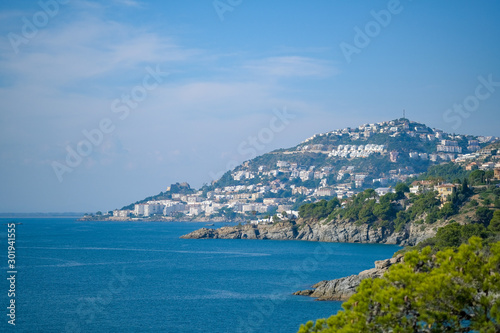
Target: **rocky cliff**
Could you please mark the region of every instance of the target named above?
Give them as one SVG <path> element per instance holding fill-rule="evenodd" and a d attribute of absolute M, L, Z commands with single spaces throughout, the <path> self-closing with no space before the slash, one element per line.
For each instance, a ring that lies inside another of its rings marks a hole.
<path fill-rule="evenodd" d="M 313 223 L 296 223 L 284 222 L 272 224 L 244 225 L 214 229 L 202 228 L 180 238 L 209 239 L 253 239 L 294 240 L 331 242 L 395 244 L 405 246 L 412 246 L 426 239 L 434 236 L 441 224 L 427 225 L 409 223 L 403 231 L 395 232 L 387 228 L 375 228 L 368 225 L 357 225 L 351 222 L 343 221 L 336 221 L 328 222 L 324 221 Z M 364 271 L 358 274 L 334 280 L 329 280 L 322 281 L 312 286 L 314 289 L 296 292 L 295 295 L 301 295 L 313 297 L 319 300 L 329 300 L 344 301 L 354 294 L 357 288 L 363 279 L 383 276 L 390 266 L 403 260 L 402 255 L 398 257 L 375 262 L 375 268 Z"/>
<path fill-rule="evenodd" d="M 186 238 L 203 239 L 210 238 L 214 239 L 218 238 L 223 239 L 259 239 L 316 241 L 329 242 L 356 243 L 373 243 L 407 245 L 414 245 L 425 239 L 429 238 L 435 235 L 438 225 L 416 225 L 412 223 L 408 224 L 406 228 L 398 233 L 386 228 L 381 227 L 377 228 L 367 225 L 357 225 L 351 222 L 341 221 L 323 222 L 313 223 L 297 223 L 283 222 L 272 224 L 265 224 L 253 225 L 249 224 L 231 227 L 224 227 L 217 229 L 202 228 L 180 238 Z"/>
<path fill-rule="evenodd" d="M 363 271 L 357 275 L 355 275 L 328 281 L 322 281 L 312 286 L 314 289 L 295 292 L 294 295 L 298 295 L 314 297 L 318 300 L 325 300 L 344 301 L 346 300 L 355 293 L 357 288 L 363 279 L 370 278 L 382 277 L 384 273 L 388 270 L 390 266 L 403 261 L 403 255 L 398 255 L 397 257 L 385 260 L 377 261 L 375 263 L 375 268 Z"/>

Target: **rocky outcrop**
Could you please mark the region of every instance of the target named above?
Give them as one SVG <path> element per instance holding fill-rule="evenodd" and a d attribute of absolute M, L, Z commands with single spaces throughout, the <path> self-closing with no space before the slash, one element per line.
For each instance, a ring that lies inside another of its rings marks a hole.
<path fill-rule="evenodd" d="M 303 223 L 296 224 L 288 222 L 284 222 L 273 224 L 265 224 L 253 225 L 249 224 L 230 227 L 224 227 L 217 229 L 202 228 L 181 237 L 199 239 L 209 238 L 232 239 L 262 239 L 316 241 L 329 242 L 356 243 L 373 243 L 407 245 L 414 245 L 425 239 L 429 238 L 435 235 L 438 225 L 427 226 L 408 224 L 406 228 L 399 232 L 395 232 L 388 228 L 381 227 L 377 228 L 364 224 L 359 226 L 352 222 L 342 221 L 335 221 L 331 222 Z"/>
<path fill-rule="evenodd" d="M 360 285 L 361 281 L 367 278 L 371 278 L 382 277 L 384 273 L 388 270 L 390 266 L 403 261 L 403 255 L 398 255 L 397 257 L 385 260 L 377 261 L 375 263 L 375 268 L 363 271 L 357 275 L 353 275 L 338 279 L 327 281 L 322 281 L 312 286 L 314 289 L 295 292 L 294 295 L 298 295 L 314 297 L 318 300 L 324 300 L 345 301 L 356 292 L 357 287 Z"/>
<path fill-rule="evenodd" d="M 259 239 L 292 240 L 352 243 L 374 243 L 406 245 L 412 246 L 435 235 L 438 229 L 443 224 L 426 225 L 409 223 L 404 230 L 397 232 L 381 227 L 377 228 L 367 225 L 359 225 L 346 221 L 340 221 L 324 222 L 294 224 L 296 223 L 285 222 L 273 224 L 245 225 L 215 229 L 202 228 L 181 237 L 198 239 L 209 238 L 232 239 Z M 338 279 L 322 281 L 312 286 L 313 289 L 295 292 L 294 295 L 300 295 L 313 297 L 319 300 L 327 300 L 344 301 L 354 294 L 363 279 L 381 277 L 393 264 L 403 261 L 403 256 L 400 255 L 394 258 L 375 262 L 375 268 L 364 271 L 358 274 Z"/>

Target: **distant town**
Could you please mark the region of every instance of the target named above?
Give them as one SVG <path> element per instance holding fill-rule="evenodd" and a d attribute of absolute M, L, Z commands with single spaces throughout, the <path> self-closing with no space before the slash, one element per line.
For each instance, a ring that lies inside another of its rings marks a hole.
<path fill-rule="evenodd" d="M 259 158 L 244 163 L 218 180 L 197 190 L 192 189 L 187 183 L 175 184 L 156 196 L 114 211 L 96 214 L 110 220 L 148 219 L 237 220 L 251 220 L 255 223 L 271 222 L 275 219 L 298 217 L 298 207 L 303 203 L 336 197 L 341 200 L 351 197 L 367 188 L 373 188 L 380 196 L 394 191 L 394 184 L 409 181 L 411 193 L 417 194 L 429 190 L 436 190 L 444 201 L 456 185 L 440 182 L 425 182 L 417 179 L 429 166 L 441 163 L 456 163 L 469 170 L 476 169 L 493 172 L 494 179 L 500 179 L 500 156 L 492 143 L 499 141 L 497 137 L 456 135 L 448 134 L 438 129 L 431 129 L 424 125 L 403 118 L 398 120 L 362 125 L 355 129 L 347 128 L 313 136 L 292 149 L 275 151 L 267 154 L 265 163 L 259 165 Z M 412 143 L 399 148 L 389 142 L 397 142 L 400 138 Z M 313 156 L 308 163 L 299 162 L 301 155 Z M 371 161 L 364 164 L 357 161 Z"/>

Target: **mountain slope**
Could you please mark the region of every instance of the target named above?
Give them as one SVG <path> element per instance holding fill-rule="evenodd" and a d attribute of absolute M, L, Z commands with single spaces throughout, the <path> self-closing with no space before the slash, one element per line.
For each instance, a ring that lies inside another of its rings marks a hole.
<path fill-rule="evenodd" d="M 188 184 L 175 184 L 157 195 L 143 199 L 114 212 L 114 218 L 127 219 L 133 218 L 191 220 L 245 220 L 274 215 L 283 211 L 296 211 L 303 203 L 314 202 L 321 198 L 348 198 L 369 188 L 388 188 L 417 177 L 434 165 L 460 158 L 466 160 L 475 155 L 469 155 L 484 147 L 496 138 L 465 135 L 453 135 L 407 119 L 399 119 L 375 124 L 365 124 L 353 129 L 347 128 L 316 135 L 291 148 L 277 150 L 254 158 L 225 173 L 221 178 L 197 190 L 190 188 Z M 487 154 L 492 155 L 496 150 L 491 149 Z"/>

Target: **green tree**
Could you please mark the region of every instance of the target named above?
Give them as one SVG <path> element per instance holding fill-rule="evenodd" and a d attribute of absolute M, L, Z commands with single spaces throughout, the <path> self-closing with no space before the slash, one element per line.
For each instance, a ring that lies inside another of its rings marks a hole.
<path fill-rule="evenodd" d="M 485 171 L 481 170 L 475 170 L 470 173 L 469 178 L 471 185 L 480 185 L 485 183 Z"/>
<path fill-rule="evenodd" d="M 299 333 L 325 332 L 437 332 L 500 332 L 500 242 L 493 244 L 490 249 L 483 249 L 480 238 L 474 237 L 469 240 L 469 244 L 464 244 L 456 251 L 449 249 L 433 254 L 429 246 L 421 251 L 413 251 L 406 254 L 404 263 L 392 266 L 386 274 L 381 278 L 363 280 L 356 294 L 342 305 L 344 310 L 326 320 L 322 318 L 315 323 L 310 322 L 300 327 Z"/>
<path fill-rule="evenodd" d="M 475 214 L 476 221 L 479 223 L 481 223 L 486 226 L 488 226 L 489 223 L 493 216 L 493 211 L 487 208 L 487 207 L 482 206 L 478 208 L 477 207 Z"/>
<path fill-rule="evenodd" d="M 456 214 L 456 209 L 454 204 L 450 202 L 449 202 L 445 204 L 444 205 L 440 210 L 439 213 L 440 218 L 444 218 L 445 219 L 455 214 Z"/>
<path fill-rule="evenodd" d="M 457 163 L 449 163 L 445 164 L 442 164 L 430 167 L 425 174 L 419 177 L 419 179 L 431 179 L 440 180 L 448 182 L 458 178 L 461 179 L 468 176 L 468 171 Z"/>
<path fill-rule="evenodd" d="M 479 237 L 482 239 L 486 239 L 489 235 L 489 234 L 483 224 L 471 224 L 461 225 L 457 223 L 452 223 L 444 227 L 438 229 L 436 236 L 423 242 L 423 246 L 418 245 L 417 247 L 422 248 L 426 245 L 431 245 L 434 251 L 443 250 L 447 248 L 457 248 L 473 236 Z"/>
<path fill-rule="evenodd" d="M 464 177 L 463 180 L 461 188 L 460 187 L 461 194 L 466 195 L 470 194 L 471 190 L 468 184 L 468 181 L 466 177 Z"/>
<path fill-rule="evenodd" d="M 495 211 L 491 220 L 488 228 L 492 231 L 496 232 L 500 232 L 500 210 L 496 210 L 498 211 Z"/>
<path fill-rule="evenodd" d="M 500 208 L 500 197 L 498 197 L 494 200 L 494 204 L 495 208 Z"/>
<path fill-rule="evenodd" d="M 407 184 L 403 183 L 399 183 L 395 186 L 395 190 L 396 192 L 409 193 L 410 191 L 410 190 Z"/>
<path fill-rule="evenodd" d="M 328 201 L 324 200 L 324 199 L 319 201 L 315 203 L 305 204 L 299 207 L 299 213 L 300 217 L 307 219 L 319 220 L 328 217 L 336 208 L 340 206 L 339 200 L 335 197 Z"/>
<path fill-rule="evenodd" d="M 488 184 L 489 183 L 494 179 L 494 172 L 493 170 L 489 170 L 485 172 L 485 180 Z"/>

